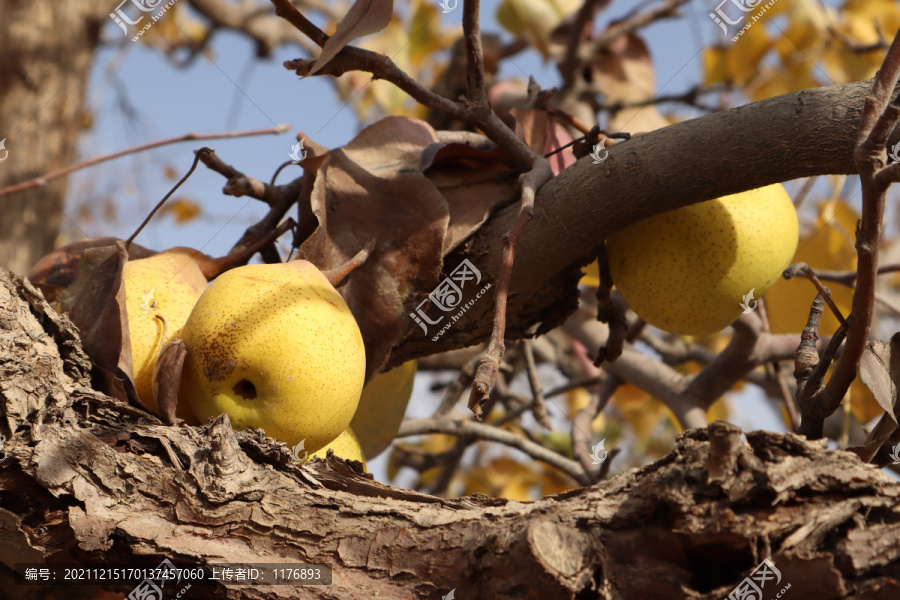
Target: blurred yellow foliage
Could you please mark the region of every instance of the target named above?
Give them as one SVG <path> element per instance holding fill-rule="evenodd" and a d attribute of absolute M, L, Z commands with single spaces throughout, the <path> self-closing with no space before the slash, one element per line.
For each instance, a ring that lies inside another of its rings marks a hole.
<path fill-rule="evenodd" d="M 836 199 L 823 202 L 820 206 L 812 233 L 801 238 L 797 252 L 792 262 L 805 262 L 816 270 L 836 270 L 841 271 L 856 270 L 856 256 L 854 232 L 859 215 L 845 200 Z M 803 278 L 796 278 L 791 280 L 779 280 L 765 295 L 767 312 L 771 329 L 774 333 L 800 333 L 806 324 L 810 307 L 817 293 L 811 282 Z M 848 287 L 835 283 L 828 285 L 832 293 L 832 297 L 844 316 L 849 315 L 852 302 L 853 291 Z M 832 335 L 840 324 L 827 307 L 819 329 L 819 335 Z"/>
<path fill-rule="evenodd" d="M 600 283 L 598 261 L 595 261 L 582 268 L 583 275 L 579 284 L 591 287 L 599 287 Z"/>
<path fill-rule="evenodd" d="M 724 82 L 744 87 L 744 93 L 754 101 L 822 85 L 840 84 L 872 78 L 884 60 L 886 45 L 900 28 L 900 5 L 894 0 L 849 0 L 837 10 L 814 0 L 780 0 L 763 13 L 749 13 L 760 17 L 750 29 L 744 30 L 735 43 L 731 41 L 745 22 L 731 27 L 723 46 L 705 48 L 704 53 L 705 83 L 711 85 Z M 787 19 L 783 26 L 772 25 L 772 18 L 780 15 Z M 777 63 L 770 60 L 772 49 L 777 57 Z M 885 42 L 884 47 L 872 49 L 880 41 Z"/>
<path fill-rule="evenodd" d="M 469 470 L 465 475 L 464 495 L 479 493 L 494 497 L 500 497 L 518 501 L 526 501 L 534 499 L 537 486 L 541 484 L 541 477 L 536 473 L 531 464 L 523 464 L 509 457 L 502 456 L 492 460 L 487 466 L 477 466 Z"/>
<path fill-rule="evenodd" d="M 160 211 L 160 215 L 171 214 L 178 224 L 185 224 L 198 217 L 201 213 L 201 208 L 199 204 L 192 200 L 185 198 L 171 199 L 166 203 Z"/>
<path fill-rule="evenodd" d="M 497 13 L 497 21 L 513 35 L 525 37 L 545 58 L 549 58 L 551 49 L 551 34 L 556 27 L 575 12 L 582 4 L 580 0 L 505 0 L 499 7 Z"/>

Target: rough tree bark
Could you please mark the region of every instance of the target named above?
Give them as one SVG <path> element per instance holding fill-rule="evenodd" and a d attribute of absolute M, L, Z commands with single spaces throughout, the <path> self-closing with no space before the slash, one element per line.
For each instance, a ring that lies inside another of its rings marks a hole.
<path fill-rule="evenodd" d="M 894 599 L 900 592 L 900 485 L 848 452 L 830 450 L 792 434 L 748 433 L 744 442 L 737 427 L 722 423 L 684 433 L 668 457 L 594 486 L 528 503 L 478 496 L 446 500 L 374 482 L 337 458 L 296 467 L 287 448 L 254 431 L 234 432 L 225 416 L 202 427 L 168 427 L 149 414 L 91 390 L 88 360 L 68 319 L 56 314 L 29 283 L 0 270 L 0 431 L 8 439 L 0 468 L 0 588 L 11 598 L 78 597 L 86 588 L 36 588 L 11 584 L 11 571 L 18 562 L 62 561 L 101 566 L 111 563 L 138 563 L 153 567 L 166 557 L 181 567 L 216 562 L 317 562 L 333 566 L 332 586 L 229 588 L 192 586 L 182 598 L 250 598 L 435 599 L 455 589 L 457 598 L 514 599 L 597 598 L 722 599 L 764 558 L 772 559 L 793 599 Z M 132 586 L 110 585 L 109 589 L 127 593 Z"/>
<path fill-rule="evenodd" d="M 116 5 L 92 0 L 70 0 L 51 2 L 24 2 L 17 0 L 0 0 L 0 139 L 6 139 L 7 158 L 0 167 L 0 188 L 32 179 L 71 164 L 76 156 L 76 144 L 83 120 L 84 101 L 89 67 L 97 47 L 99 28 Z M 52 249 L 62 220 L 67 178 L 60 178 L 41 186 L 3 197 L 0 215 L 0 265 L 18 273 L 27 273 L 36 261 Z"/>

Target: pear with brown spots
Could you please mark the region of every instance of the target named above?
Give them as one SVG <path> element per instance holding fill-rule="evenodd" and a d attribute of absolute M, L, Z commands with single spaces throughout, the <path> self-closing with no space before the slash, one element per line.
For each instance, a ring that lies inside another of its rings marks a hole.
<path fill-rule="evenodd" d="M 610 236 L 607 241 L 610 273 L 618 291 L 635 312 L 647 322 L 669 332 L 685 335 L 704 335 L 717 332 L 732 323 L 742 312 L 755 310 L 757 300 L 780 278 L 783 271 L 791 262 L 798 244 L 798 219 L 793 203 L 781 183 L 668 211 L 638 222 Z"/>
<path fill-rule="evenodd" d="M 228 270 L 212 282 L 197 302 L 181 334 L 188 351 L 182 374 L 179 404 L 187 403 L 201 422 L 226 412 L 236 430 L 261 427 L 267 435 L 293 446 L 304 439 L 306 449 L 312 453 L 334 440 L 348 427 L 358 404 L 365 377 L 365 350 L 360 330 L 345 301 L 321 272 L 308 261 L 298 260 L 282 264 L 250 265 Z"/>

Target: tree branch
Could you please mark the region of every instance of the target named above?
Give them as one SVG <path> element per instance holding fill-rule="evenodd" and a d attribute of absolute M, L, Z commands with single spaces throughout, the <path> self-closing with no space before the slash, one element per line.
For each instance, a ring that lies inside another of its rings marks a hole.
<path fill-rule="evenodd" d="M 812 399 L 826 416 L 836 410 L 854 379 L 868 339 L 874 305 L 878 271 L 878 259 L 887 189 L 895 179 L 878 178 L 887 163 L 886 147 L 891 133 L 900 119 L 900 109 L 890 101 L 900 76 L 900 33 L 893 41 L 882 66 L 874 80 L 871 93 L 867 97 L 861 118 L 854 157 L 860 176 L 862 191 L 862 213 L 857 232 L 857 285 L 854 294 L 844 351 L 834 368 L 832 376 L 821 393 Z M 821 430 L 806 428 L 804 434 L 815 437 L 821 436 Z"/>
<path fill-rule="evenodd" d="M 589 158 L 581 160 L 542 187 L 535 200 L 534 220 L 518 242 L 516 264 L 512 273 L 507 311 L 516 317 L 506 324 L 506 339 L 524 338 L 536 323 L 540 335 L 561 323 L 576 308 L 580 267 L 594 259 L 598 241 L 645 217 L 702 201 L 797 178 L 830 173 L 856 173 L 853 150 L 862 105 L 871 81 L 797 92 L 690 120 L 648 133 L 608 148 L 609 157 L 598 170 Z M 395 366 L 410 359 L 472 345 L 488 339 L 493 323 L 491 307 L 477 302 L 437 344 L 413 329 L 396 345 L 389 364 Z M 499 210 L 478 232 L 444 259 L 454 265 L 466 257 L 491 279 L 499 272 L 489 257 L 502 255 L 503 247 L 499 237 L 509 230 L 519 214 L 517 205 Z M 890 142 L 900 141 L 900 132 L 896 132 Z M 674 155 L 671 148 L 682 150 Z"/>

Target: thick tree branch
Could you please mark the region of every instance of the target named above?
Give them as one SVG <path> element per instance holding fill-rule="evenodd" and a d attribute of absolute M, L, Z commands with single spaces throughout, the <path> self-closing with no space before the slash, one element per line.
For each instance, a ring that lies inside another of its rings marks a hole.
<path fill-rule="evenodd" d="M 642 135 L 609 148 L 609 156 L 600 170 L 586 158 L 564 171 L 540 189 L 535 202 L 534 219 L 519 241 L 508 301 L 507 339 L 523 338 L 535 324 L 540 323 L 539 334 L 556 326 L 576 307 L 580 267 L 594 259 L 598 242 L 612 233 L 648 216 L 718 197 L 797 178 L 830 173 L 856 173 L 853 152 L 860 113 L 871 81 L 797 92 L 690 120 Z M 413 329 L 397 346 L 390 359 L 392 367 L 413 358 L 471 345 L 488 339 L 493 324 L 491 305 L 477 302 L 438 344 Z M 519 213 L 517 205 L 498 211 L 479 231 L 444 260 L 454 265 L 467 257 L 491 279 L 499 273 L 490 257 L 500 256 L 504 247 L 498 237 L 507 232 Z M 899 131 L 891 139 L 891 144 L 900 141 Z"/>

